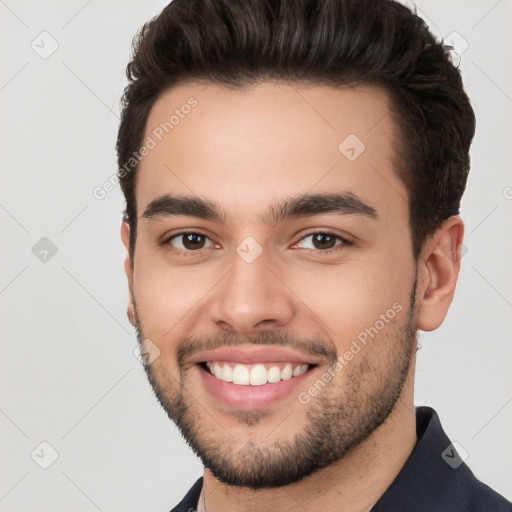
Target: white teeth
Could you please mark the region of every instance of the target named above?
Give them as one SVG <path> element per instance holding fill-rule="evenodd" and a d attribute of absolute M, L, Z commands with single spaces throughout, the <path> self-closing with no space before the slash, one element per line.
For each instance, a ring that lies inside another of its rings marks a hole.
<path fill-rule="evenodd" d="M 295 377 L 301 375 L 299 374 L 305 373 L 302 370 L 302 365 L 298 365 L 300 366 L 296 366 L 294 370 L 292 375 Z"/>
<path fill-rule="evenodd" d="M 278 366 L 273 366 L 268 370 L 267 375 L 267 380 L 269 383 L 273 383 L 278 382 L 281 380 L 281 372 Z"/>
<path fill-rule="evenodd" d="M 257 364 L 250 370 L 250 385 L 262 385 L 267 383 L 267 372 L 265 368 L 262 364 Z"/>
<path fill-rule="evenodd" d="M 281 379 L 284 380 L 289 380 L 292 376 L 293 371 L 292 370 L 291 364 L 287 364 L 281 372 Z"/>
<path fill-rule="evenodd" d="M 245 385 L 249 385 L 250 381 L 249 380 L 249 370 L 244 366 L 240 364 L 237 364 L 234 369 L 233 372 L 233 382 L 234 384 Z M 217 374 L 214 375 L 217 377 Z"/>
<path fill-rule="evenodd" d="M 232 382 L 233 380 L 233 368 L 228 364 L 224 364 L 222 374 L 220 377 L 223 380 L 227 382 Z"/>
<path fill-rule="evenodd" d="M 275 383 L 281 380 L 289 380 L 290 378 L 299 376 L 306 372 L 309 366 L 308 364 L 300 364 L 294 365 L 287 363 L 282 370 L 276 365 L 272 366 L 267 370 L 263 364 L 255 364 L 249 369 L 246 365 L 240 364 L 236 364 L 234 368 L 229 363 L 207 362 L 206 364 L 212 374 L 217 378 L 226 382 L 231 382 L 238 385 L 252 385 L 256 386 L 268 383 Z"/>

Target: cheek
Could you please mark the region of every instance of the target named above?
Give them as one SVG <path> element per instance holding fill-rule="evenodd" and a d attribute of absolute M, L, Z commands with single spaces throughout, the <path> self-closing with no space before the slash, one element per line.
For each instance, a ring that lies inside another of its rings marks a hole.
<path fill-rule="evenodd" d="M 394 339 L 397 327 L 401 322 L 403 315 L 408 309 L 414 270 L 410 263 L 403 262 L 392 265 L 386 262 L 381 253 L 380 261 L 354 261 L 338 266 L 318 266 L 314 272 L 300 272 L 293 276 L 288 274 L 287 281 L 303 304 L 302 311 L 313 323 L 318 324 L 321 330 L 336 343 L 339 352 L 343 353 L 358 336 L 364 338 L 369 336 L 367 329 L 374 335 L 376 327 L 381 339 Z"/>
<path fill-rule="evenodd" d="M 207 265 L 186 265 L 176 266 L 170 265 L 163 255 L 141 248 L 140 253 L 136 255 L 133 285 L 135 298 L 139 314 L 147 337 L 153 336 L 156 340 L 168 341 L 191 331 L 191 326 L 198 311 L 219 279 L 219 272 Z"/>

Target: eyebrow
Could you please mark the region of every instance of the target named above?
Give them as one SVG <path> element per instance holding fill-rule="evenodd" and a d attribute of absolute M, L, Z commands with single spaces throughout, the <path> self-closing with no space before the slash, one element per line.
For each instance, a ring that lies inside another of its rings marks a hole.
<path fill-rule="evenodd" d="M 356 215 L 375 220 L 380 219 L 376 210 L 356 195 L 350 192 L 339 193 L 305 194 L 291 197 L 269 207 L 268 212 L 260 218 L 266 225 L 271 227 L 286 220 L 302 216 L 312 216 L 321 214 L 332 213 L 347 215 Z M 227 219 L 226 213 L 217 203 L 200 197 L 165 194 L 151 201 L 147 206 L 142 217 L 148 219 L 173 216 L 190 216 L 226 223 Z"/>

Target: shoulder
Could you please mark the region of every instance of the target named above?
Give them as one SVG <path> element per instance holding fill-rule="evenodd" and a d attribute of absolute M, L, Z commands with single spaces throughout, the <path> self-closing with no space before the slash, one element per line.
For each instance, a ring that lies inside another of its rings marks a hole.
<path fill-rule="evenodd" d="M 497 492 L 477 478 L 458 453 L 456 447 L 443 430 L 439 417 L 433 408 L 425 406 L 416 407 L 417 444 L 401 471 L 373 508 L 371 512 L 392 512 L 405 510 L 419 512 L 512 512 L 512 504 Z"/>
<path fill-rule="evenodd" d="M 507 500 L 501 495 L 487 485 L 480 481 L 472 474 L 468 484 L 468 503 L 466 509 L 469 512 L 512 512 L 512 503 Z"/>

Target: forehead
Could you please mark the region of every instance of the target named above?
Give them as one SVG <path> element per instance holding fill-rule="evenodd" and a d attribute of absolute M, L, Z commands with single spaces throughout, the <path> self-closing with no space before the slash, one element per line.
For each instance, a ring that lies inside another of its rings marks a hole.
<path fill-rule="evenodd" d="M 136 185 L 137 207 L 139 215 L 152 200 L 166 193 L 194 195 L 228 204 L 238 211 L 246 211 L 273 198 L 281 199 L 286 195 L 309 192 L 346 191 L 367 199 L 387 204 L 405 200 L 406 191 L 394 171 L 394 127 L 388 96 L 384 90 L 367 86 L 336 88 L 325 86 L 302 86 L 292 83 L 265 82 L 259 85 L 235 90 L 211 84 L 185 84 L 171 89 L 160 96 L 149 113 L 143 143 L 152 147 L 140 162 Z"/>

